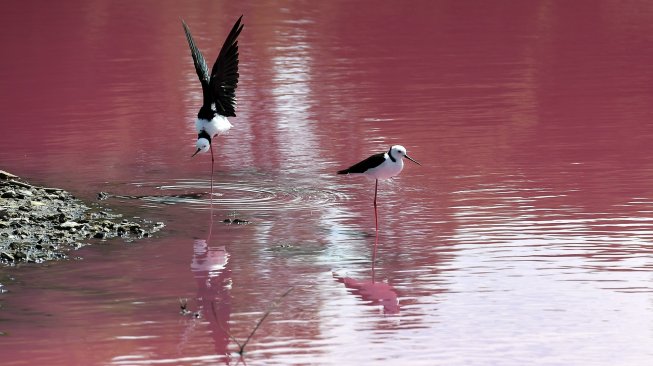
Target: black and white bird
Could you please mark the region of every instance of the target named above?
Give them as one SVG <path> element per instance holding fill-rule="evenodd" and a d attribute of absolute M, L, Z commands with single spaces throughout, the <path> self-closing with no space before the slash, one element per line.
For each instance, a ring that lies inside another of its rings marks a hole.
<path fill-rule="evenodd" d="M 352 166 L 346 169 L 338 171 L 338 174 L 361 174 L 373 179 L 375 179 L 374 205 L 376 230 L 378 231 L 377 201 L 378 179 L 388 179 L 398 175 L 404 168 L 403 157 L 421 166 L 421 164 L 407 155 L 406 149 L 400 145 L 394 145 L 386 152 L 375 154 Z"/>
<path fill-rule="evenodd" d="M 237 87 L 239 75 L 238 70 L 239 59 L 238 46 L 238 37 L 243 28 L 242 14 L 230 31 L 210 72 L 203 56 L 195 44 L 188 26 L 182 19 L 182 23 L 194 63 L 196 72 L 201 83 L 203 94 L 203 103 L 197 115 L 195 125 L 198 136 L 196 144 L 197 149 L 193 156 L 200 152 L 211 151 L 211 195 L 213 188 L 213 168 L 214 160 L 212 142 L 215 137 L 228 131 L 232 126 L 227 117 L 236 117 L 235 108 L 236 102 L 235 91 Z"/>

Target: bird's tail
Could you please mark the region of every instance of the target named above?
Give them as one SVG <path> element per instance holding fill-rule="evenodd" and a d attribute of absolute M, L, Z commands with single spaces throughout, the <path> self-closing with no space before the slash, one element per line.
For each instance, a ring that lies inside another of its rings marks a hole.
<path fill-rule="evenodd" d="M 338 174 L 348 174 L 350 173 L 349 169 L 343 169 L 345 170 L 341 170 L 336 173 Z"/>

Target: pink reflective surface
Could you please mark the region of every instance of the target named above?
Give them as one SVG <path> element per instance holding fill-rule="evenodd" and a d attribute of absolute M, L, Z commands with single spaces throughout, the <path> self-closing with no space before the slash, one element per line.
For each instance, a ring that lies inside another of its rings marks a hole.
<path fill-rule="evenodd" d="M 646 1 L 511 2 L 505 1 L 275 2 L 69 1 L 60 3 L 8 2 L 0 13 L 2 22 L 0 167 L 43 185 L 62 187 L 89 201 L 100 191 L 145 197 L 139 200 L 111 199 L 105 203 L 121 212 L 167 222 L 166 230 L 154 238 L 127 244 L 120 241 L 101 243 L 70 254 L 84 259 L 0 270 L 0 332 L 0 355 L 3 365 L 235 364 L 240 361 L 230 334 L 242 342 L 268 307 L 289 287 L 295 286 L 247 345 L 246 364 L 577 365 L 649 365 L 653 360 L 653 155 L 650 148 L 653 137 L 653 7 Z M 185 19 L 206 59 L 213 61 L 226 34 L 238 15 L 244 14 L 238 109 L 230 134 L 218 140 L 213 225 L 207 198 L 182 195 L 208 192 L 210 157 L 188 158 L 194 149 L 193 120 L 202 97 L 179 19 Z M 337 176 L 334 172 L 399 142 L 422 166 L 408 162 L 400 177 L 379 185 L 380 236 L 373 275 L 371 263 L 374 242 L 373 183 L 362 178 Z M 179 315 L 180 297 L 200 318 Z M 223 218 L 249 219 L 250 225 L 224 225 Z"/>

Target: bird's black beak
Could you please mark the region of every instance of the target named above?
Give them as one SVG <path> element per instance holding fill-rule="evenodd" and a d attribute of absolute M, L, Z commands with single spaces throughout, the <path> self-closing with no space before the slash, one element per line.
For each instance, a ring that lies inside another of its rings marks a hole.
<path fill-rule="evenodd" d="M 404 157 L 405 157 L 409 160 L 421 166 L 421 164 L 407 155 L 404 155 Z"/>
<path fill-rule="evenodd" d="M 190 156 L 193 157 L 202 150 L 198 148 L 195 153 Z"/>

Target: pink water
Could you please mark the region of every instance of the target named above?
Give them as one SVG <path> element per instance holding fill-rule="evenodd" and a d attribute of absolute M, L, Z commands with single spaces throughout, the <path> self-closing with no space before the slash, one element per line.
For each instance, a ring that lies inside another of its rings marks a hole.
<path fill-rule="evenodd" d="M 168 223 L 157 237 L 136 242 L 108 241 L 70 253 L 79 260 L 0 269 L 0 363 L 4 365 L 222 365 L 240 362 L 229 333 L 242 342 L 269 305 L 290 287 L 294 287 L 247 345 L 245 361 L 251 365 L 650 365 L 653 361 L 653 92 L 653 7 L 649 1 L 411 1 L 245 2 L 93 1 L 7 2 L 0 13 L 2 25 L 0 167 L 43 185 L 62 187 L 91 202 L 99 190 L 121 195 L 148 195 L 144 200 L 112 199 L 104 202 L 119 212 Z M 202 97 L 179 19 L 186 19 L 207 59 L 213 60 L 231 24 L 243 13 L 245 25 L 241 38 L 241 80 L 234 129 L 217 143 L 215 219 L 211 226 L 208 199 L 175 198 L 176 194 L 208 192 L 210 160 L 206 155 L 190 159 L 194 146 L 193 120 Z M 373 181 L 334 175 L 335 171 L 398 142 L 423 166 L 408 163 L 400 177 L 379 186 L 380 231 L 375 268 L 371 267 L 374 242 Z M 251 221 L 250 225 L 225 225 L 220 221 L 231 216 Z M 179 315 L 180 297 L 199 318 Z"/>

